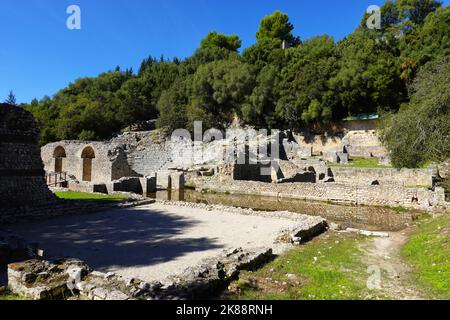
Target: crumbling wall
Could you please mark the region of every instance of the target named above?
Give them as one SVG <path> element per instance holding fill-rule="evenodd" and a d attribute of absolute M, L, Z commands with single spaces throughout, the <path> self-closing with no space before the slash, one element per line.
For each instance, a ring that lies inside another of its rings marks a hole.
<path fill-rule="evenodd" d="M 333 167 L 332 169 L 334 179 L 337 183 L 341 183 L 357 185 L 368 185 L 372 184 L 385 185 L 397 185 L 409 187 L 427 187 L 431 188 L 433 185 L 433 177 L 438 174 L 432 169 L 400 169 L 378 168 L 359 168 Z"/>
<path fill-rule="evenodd" d="M 143 176 L 150 176 L 159 170 L 166 169 L 171 162 L 172 151 L 170 142 L 165 140 L 162 134 L 157 131 L 150 131 L 148 132 L 127 132 L 111 140 L 110 143 L 121 144 L 125 146 L 126 159 L 131 169 L 136 173 Z"/>
<path fill-rule="evenodd" d="M 27 111 L 19 107 L 2 104 L 0 106 L 0 215 L 9 209 L 31 205 L 36 206 L 46 204 L 55 200 L 55 197 L 46 185 L 44 175 L 43 164 L 41 159 L 37 142 L 38 136 L 38 130 L 33 116 Z"/>
<path fill-rule="evenodd" d="M 104 184 L 123 177 L 136 175 L 128 164 L 126 155 L 123 146 L 114 143 L 104 142 L 65 141 L 58 141 L 60 142 L 51 143 L 41 148 L 41 155 L 47 172 L 54 172 L 56 159 L 55 154 L 55 150 L 63 148 L 65 155 L 62 159 L 62 171 L 66 172 L 82 183 L 83 179 L 83 151 L 91 148 L 94 153 L 94 158 L 92 158 L 92 172 L 90 181 L 85 181 L 95 184 Z"/>
<path fill-rule="evenodd" d="M 382 158 L 386 157 L 388 153 L 386 149 L 383 145 L 377 133 L 377 124 L 376 120 L 365 120 L 363 121 L 347 121 L 336 124 L 331 130 L 335 133 L 330 134 L 314 135 L 294 135 L 295 140 L 299 145 L 301 150 L 305 150 L 306 147 L 312 148 L 312 155 L 320 155 L 332 152 L 342 152 L 345 146 L 350 157 L 373 157 Z M 300 158 L 304 155 L 299 154 Z"/>
<path fill-rule="evenodd" d="M 317 201 L 324 201 L 334 203 L 340 203 L 360 205 L 399 207 L 412 208 L 426 210 L 430 210 L 446 205 L 442 189 L 437 187 L 435 191 L 425 188 L 409 188 L 393 185 L 386 186 L 372 185 L 356 185 L 332 183 L 293 183 L 271 184 L 259 182 L 241 181 L 220 181 L 220 184 L 212 180 L 197 185 L 198 191 L 207 190 L 218 192 L 225 192 L 233 194 L 244 194 Z"/>

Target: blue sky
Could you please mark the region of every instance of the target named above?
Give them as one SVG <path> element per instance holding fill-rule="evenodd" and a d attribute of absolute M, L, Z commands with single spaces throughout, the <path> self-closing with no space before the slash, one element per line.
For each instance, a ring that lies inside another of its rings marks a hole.
<path fill-rule="evenodd" d="M 294 33 L 303 39 L 322 34 L 329 34 L 338 40 L 354 30 L 368 6 L 374 4 L 381 5 L 384 0 L 210 0 L 0 0 L 0 100 L 4 100 L 10 89 L 14 91 L 19 102 L 28 102 L 35 97 L 39 99 L 46 95 L 50 96 L 79 77 L 94 76 L 102 72 L 114 69 L 119 64 L 122 68 L 131 67 L 137 70 L 142 59 L 150 55 L 158 57 L 163 54 L 167 58 L 177 57 L 183 58 L 192 54 L 199 45 L 202 38 L 210 31 L 240 35 L 245 48 L 255 42 L 255 34 L 262 18 L 278 9 L 288 14 L 295 27 Z M 82 30 L 68 30 L 66 26 L 66 8 L 73 3 L 81 7 Z"/>

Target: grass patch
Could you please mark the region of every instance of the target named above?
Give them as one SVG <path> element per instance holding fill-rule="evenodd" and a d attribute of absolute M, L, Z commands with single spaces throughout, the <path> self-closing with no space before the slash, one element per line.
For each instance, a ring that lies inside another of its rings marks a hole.
<path fill-rule="evenodd" d="M 377 158 L 352 158 L 349 160 L 349 164 L 345 165 L 337 164 L 331 164 L 331 166 L 351 167 L 356 168 L 393 168 L 389 166 L 384 166 L 379 164 L 379 159 Z"/>
<path fill-rule="evenodd" d="M 22 297 L 11 295 L 3 295 L 5 296 L 0 296 L 0 301 L 4 301 L 21 300 L 27 300 L 27 299 Z"/>
<path fill-rule="evenodd" d="M 240 280 L 233 284 L 230 291 L 225 295 L 225 299 L 241 299 L 258 300 L 262 299 L 279 300 L 353 300 L 370 298 L 374 294 L 367 289 L 366 282 L 368 277 L 367 266 L 362 261 L 363 254 L 359 248 L 360 244 L 368 239 L 356 235 L 346 234 L 329 233 L 316 239 L 304 246 L 294 248 L 256 272 L 245 272 L 241 274 Z"/>
<path fill-rule="evenodd" d="M 0 301 L 20 300 L 28 300 L 27 298 L 12 294 L 8 291 L 4 292 L 6 293 L 0 294 Z"/>
<path fill-rule="evenodd" d="M 55 192 L 56 196 L 60 199 L 64 200 L 81 201 L 86 201 L 102 203 L 115 203 L 123 201 L 128 199 L 128 197 L 124 195 L 110 195 L 94 194 L 78 192 Z"/>
<path fill-rule="evenodd" d="M 426 291 L 439 298 L 446 299 L 450 299 L 450 215 L 446 214 L 438 218 L 428 218 L 420 223 L 418 227 L 411 236 L 409 240 L 403 248 L 402 252 L 407 262 L 414 267 L 414 274 L 418 284 Z"/>

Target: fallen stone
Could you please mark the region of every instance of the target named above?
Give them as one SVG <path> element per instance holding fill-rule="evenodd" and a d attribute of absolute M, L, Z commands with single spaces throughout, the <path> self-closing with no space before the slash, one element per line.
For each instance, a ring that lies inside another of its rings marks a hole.
<path fill-rule="evenodd" d="M 115 290 L 116 291 L 109 292 L 107 295 L 105 300 L 128 300 L 129 298 L 129 296 L 122 292 Z"/>
<path fill-rule="evenodd" d="M 360 234 L 361 235 L 375 237 L 382 237 L 386 238 L 389 237 L 389 233 L 385 232 L 379 232 L 364 230 L 357 229 L 351 228 L 347 228 L 345 231 L 347 232 Z"/>

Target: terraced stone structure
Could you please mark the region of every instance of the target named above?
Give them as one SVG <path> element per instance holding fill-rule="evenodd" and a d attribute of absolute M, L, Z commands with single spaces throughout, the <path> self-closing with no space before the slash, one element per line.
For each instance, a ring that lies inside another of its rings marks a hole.
<path fill-rule="evenodd" d="M 31 113 L 19 107 L 6 104 L 0 104 L 0 217 L 5 214 L 10 214 L 13 210 L 20 212 L 23 207 L 44 205 L 55 200 L 55 196 L 48 188 L 45 182 L 45 176 L 44 167 L 40 155 L 40 150 L 38 146 L 38 129 L 35 121 Z"/>

